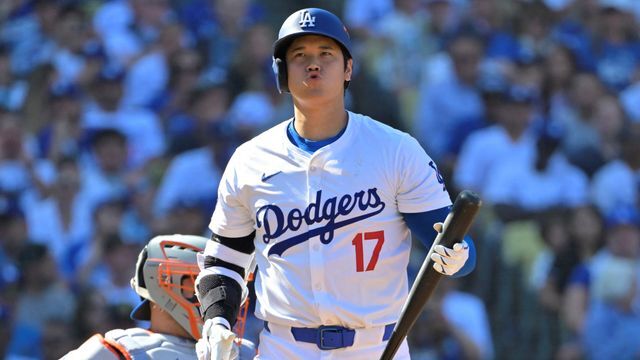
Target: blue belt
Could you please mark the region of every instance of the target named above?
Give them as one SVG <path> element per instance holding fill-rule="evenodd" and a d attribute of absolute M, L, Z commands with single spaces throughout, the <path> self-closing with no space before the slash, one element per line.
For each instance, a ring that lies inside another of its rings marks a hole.
<path fill-rule="evenodd" d="M 296 341 L 305 342 L 315 344 L 322 350 L 329 350 L 353 346 L 356 330 L 347 328 L 340 326 L 321 326 L 317 328 L 305 328 L 291 327 L 291 333 Z M 387 341 L 392 335 L 395 323 L 385 325 L 382 341 Z M 264 328 L 269 332 L 268 322 L 264 321 Z"/>

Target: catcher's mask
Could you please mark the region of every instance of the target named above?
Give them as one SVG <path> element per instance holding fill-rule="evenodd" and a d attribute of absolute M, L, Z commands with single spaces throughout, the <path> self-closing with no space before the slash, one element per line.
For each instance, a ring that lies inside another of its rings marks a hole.
<path fill-rule="evenodd" d="M 131 313 L 131 318 L 137 320 L 150 320 L 150 300 L 169 314 L 195 339 L 201 338 L 202 320 L 199 308 L 199 303 L 196 297 L 194 284 L 200 270 L 197 264 L 197 253 L 203 251 L 206 245 L 207 238 L 199 236 L 177 234 L 156 236 L 146 245 L 139 255 L 134 276 L 131 280 L 131 286 L 143 300 Z"/>
<path fill-rule="evenodd" d="M 341 46 L 345 59 L 352 59 L 351 42 L 350 36 L 345 26 L 339 18 L 331 12 L 317 8 L 307 8 L 296 11 L 285 20 L 280 29 L 278 37 L 273 46 L 273 70 L 276 76 L 278 89 L 280 93 L 289 92 L 285 57 L 287 49 L 296 38 L 305 35 L 319 35 L 329 37 L 338 43 Z M 348 87 L 349 81 L 345 81 L 344 88 Z"/>

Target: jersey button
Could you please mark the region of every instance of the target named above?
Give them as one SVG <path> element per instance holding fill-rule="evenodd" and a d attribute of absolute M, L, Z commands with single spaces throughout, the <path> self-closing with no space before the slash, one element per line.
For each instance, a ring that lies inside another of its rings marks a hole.
<path fill-rule="evenodd" d="M 316 166 L 311 166 L 310 169 L 312 171 L 316 171 L 317 167 L 316 169 Z"/>
<path fill-rule="evenodd" d="M 312 248 L 314 251 L 318 251 L 319 250 L 319 246 L 318 244 L 314 244 L 312 247 Z"/>

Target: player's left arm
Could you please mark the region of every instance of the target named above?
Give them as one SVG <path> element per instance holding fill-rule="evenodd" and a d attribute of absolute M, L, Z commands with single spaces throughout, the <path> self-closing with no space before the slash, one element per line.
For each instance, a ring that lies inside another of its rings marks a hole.
<path fill-rule="evenodd" d="M 460 243 L 454 245 L 453 249 L 445 247 L 441 245 L 437 245 L 432 255 L 432 259 L 434 263 L 434 269 L 439 272 L 454 277 L 461 277 L 467 275 L 475 268 L 476 262 L 476 251 L 474 243 L 470 236 L 467 235 Z M 411 231 L 424 245 L 427 249 L 431 248 L 433 242 L 438 234 L 438 230 L 442 232 L 441 225 L 432 227 L 428 224 L 442 224 L 450 210 L 449 206 L 438 209 L 424 212 L 414 213 L 403 213 L 402 215 L 407 225 Z"/>
<path fill-rule="evenodd" d="M 405 222 L 411 231 L 430 249 L 438 231 L 442 231 L 442 225 L 450 210 L 451 200 L 446 188 L 444 178 L 433 161 L 415 139 L 407 134 L 399 144 L 394 162 L 394 174 L 389 177 L 396 180 L 396 198 L 398 211 L 403 215 Z M 475 248 L 472 240 L 468 236 L 451 249 L 438 244 L 434 249 L 431 258 L 434 262 L 433 266 L 435 270 L 446 275 L 463 276 L 471 272 L 475 266 Z"/>

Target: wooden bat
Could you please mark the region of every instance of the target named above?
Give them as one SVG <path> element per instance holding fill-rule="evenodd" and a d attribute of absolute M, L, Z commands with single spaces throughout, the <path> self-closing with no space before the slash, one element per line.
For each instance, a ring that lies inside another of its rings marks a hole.
<path fill-rule="evenodd" d="M 417 319 L 443 275 L 434 269 L 430 258 L 436 244 L 441 244 L 451 249 L 455 243 L 462 241 L 469 229 L 481 205 L 481 201 L 478 195 L 468 190 L 463 190 L 457 197 L 450 212 L 444 221 L 443 230 L 436 238 L 413 284 L 398 321 L 383 353 L 380 360 L 391 360 Z"/>

